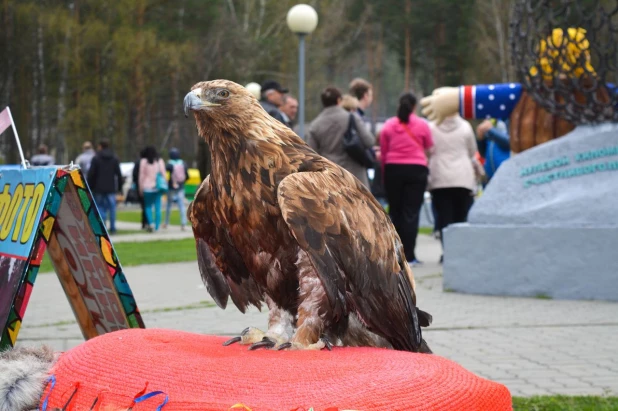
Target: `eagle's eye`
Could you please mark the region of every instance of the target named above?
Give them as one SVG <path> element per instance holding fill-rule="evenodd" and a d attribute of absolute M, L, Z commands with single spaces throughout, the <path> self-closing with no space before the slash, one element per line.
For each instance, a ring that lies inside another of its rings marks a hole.
<path fill-rule="evenodd" d="M 218 96 L 222 98 L 226 98 L 229 97 L 230 94 L 229 91 L 225 90 L 222 90 L 218 92 L 217 95 Z"/>

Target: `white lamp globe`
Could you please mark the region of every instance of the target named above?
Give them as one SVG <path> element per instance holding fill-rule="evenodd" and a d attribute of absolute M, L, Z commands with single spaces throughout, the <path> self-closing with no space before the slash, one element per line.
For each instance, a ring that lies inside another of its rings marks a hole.
<path fill-rule="evenodd" d="M 261 88 L 260 84 L 254 82 L 250 82 L 244 87 L 259 100 L 261 97 Z"/>
<path fill-rule="evenodd" d="M 306 4 L 299 4 L 294 6 L 288 11 L 287 18 L 287 24 L 291 31 L 298 34 L 309 34 L 314 31 L 318 23 L 318 16 L 316 11 L 310 6 Z"/>

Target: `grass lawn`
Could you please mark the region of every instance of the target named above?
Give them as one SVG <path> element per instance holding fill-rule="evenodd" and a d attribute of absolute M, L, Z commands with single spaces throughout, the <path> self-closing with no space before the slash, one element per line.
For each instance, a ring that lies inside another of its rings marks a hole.
<path fill-rule="evenodd" d="M 143 242 L 120 242 L 113 245 L 116 251 L 119 259 L 122 266 L 132 266 L 146 264 L 169 263 L 176 262 L 191 261 L 196 259 L 195 239 L 191 238 L 179 240 L 166 240 Z M 54 272 L 53 267 L 47 253 L 46 254 L 41 264 L 40 272 Z"/>
<path fill-rule="evenodd" d="M 427 227 L 419 227 L 418 233 L 421 234 L 428 235 L 432 235 L 433 231 L 433 228 Z"/>
<path fill-rule="evenodd" d="M 119 221 L 138 223 L 141 223 L 141 210 L 125 210 L 121 211 L 117 211 L 116 219 Z M 170 221 L 170 225 L 180 225 L 180 215 L 178 209 L 173 207 L 171 211 Z M 162 212 L 162 224 L 165 220 L 165 210 L 163 207 Z"/>
<path fill-rule="evenodd" d="M 132 266 L 146 264 L 169 263 L 176 262 L 191 261 L 196 258 L 195 241 L 193 238 L 178 240 L 164 240 L 141 242 L 119 242 L 114 245 L 116 251 L 123 266 Z M 53 272 L 53 267 L 47 253 L 42 262 L 39 272 L 44 273 L 49 272 Z M 139 222 L 140 212 L 128 211 L 123 211 L 123 221 L 132 221 Z M 111 238 L 125 234 L 129 234 L 144 233 L 140 230 L 118 230 L 117 234 Z M 418 233 L 423 234 L 431 235 L 433 229 L 427 228 L 420 228 Z M 179 225 L 179 215 L 177 209 L 171 218 L 172 225 L 175 217 Z M 135 221 L 130 219 L 135 217 Z"/>
<path fill-rule="evenodd" d="M 118 236 L 118 235 L 122 236 L 123 235 L 138 234 L 142 234 L 146 231 L 140 230 L 136 230 L 122 229 L 118 229 L 114 235 L 114 236 Z"/>
<path fill-rule="evenodd" d="M 618 410 L 618 397 L 581 396 L 538 396 L 534 397 L 513 397 L 513 407 L 514 411 L 609 411 Z"/>
<path fill-rule="evenodd" d="M 141 223 L 141 212 L 138 210 L 124 210 L 117 212 L 117 220 L 122 221 L 128 222 Z M 172 208 L 170 220 L 170 225 L 180 225 L 180 217 L 178 209 Z M 433 231 L 433 228 L 427 227 L 419 227 L 419 234 L 432 235 Z M 163 209 L 162 214 L 162 223 L 165 217 L 165 212 Z"/>

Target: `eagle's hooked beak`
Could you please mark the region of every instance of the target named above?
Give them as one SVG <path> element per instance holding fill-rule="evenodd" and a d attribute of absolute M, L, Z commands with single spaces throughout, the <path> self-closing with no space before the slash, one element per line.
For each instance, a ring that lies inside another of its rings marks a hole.
<path fill-rule="evenodd" d="M 184 109 L 185 117 L 188 117 L 190 110 L 196 110 L 204 107 L 221 106 L 218 104 L 212 103 L 208 101 L 202 101 L 201 96 L 201 89 L 195 89 L 187 94 L 184 99 Z"/>

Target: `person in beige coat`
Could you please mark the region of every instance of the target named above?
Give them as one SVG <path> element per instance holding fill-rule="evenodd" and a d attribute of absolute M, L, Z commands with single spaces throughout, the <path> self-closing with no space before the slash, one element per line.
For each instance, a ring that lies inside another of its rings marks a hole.
<path fill-rule="evenodd" d="M 307 135 L 307 142 L 316 152 L 344 168 L 355 176 L 369 189 L 369 182 L 366 168 L 352 159 L 345 151 L 343 145 L 343 139 L 348 127 L 351 115 L 353 116 L 359 136 L 366 148 L 372 148 L 376 140 L 362 121 L 356 114 L 352 114 L 340 106 L 342 98 L 341 92 L 336 87 L 327 87 L 321 94 L 323 109 L 310 125 Z"/>
<path fill-rule="evenodd" d="M 441 238 L 443 229 L 453 223 L 466 222 L 468 212 L 473 203 L 473 197 L 477 182 L 475 162 L 475 155 L 477 147 L 473 130 L 470 124 L 456 114 L 446 118 L 439 126 L 434 121 L 429 124 L 434 143 L 434 151 L 429 161 L 429 170 L 428 189 L 431 193 L 436 212 Z"/>

